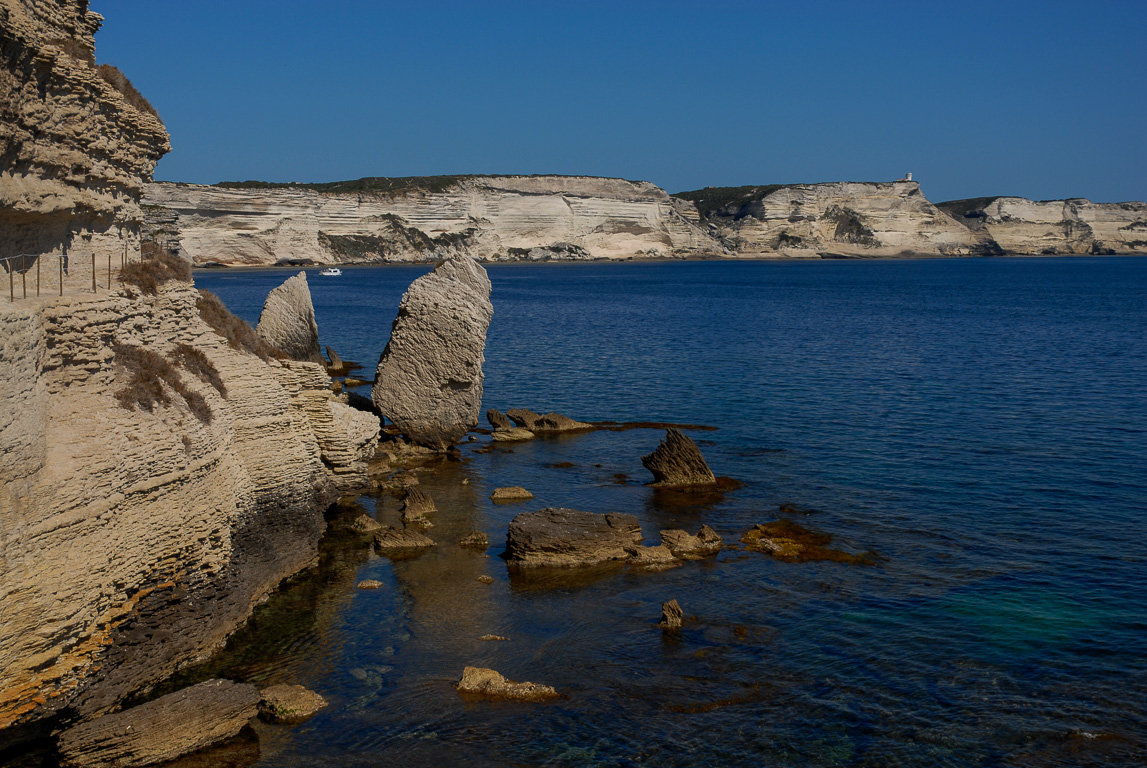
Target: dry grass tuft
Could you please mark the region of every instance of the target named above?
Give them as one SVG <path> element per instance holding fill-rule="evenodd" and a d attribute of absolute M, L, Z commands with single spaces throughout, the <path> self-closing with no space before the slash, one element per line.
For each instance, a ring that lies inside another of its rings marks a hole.
<path fill-rule="evenodd" d="M 210 423 L 213 414 L 206 400 L 202 395 L 187 388 L 175 367 L 161 355 L 143 347 L 124 345 L 114 345 L 115 363 L 126 372 L 129 378 L 127 384 L 115 394 L 122 408 L 129 410 L 141 409 L 152 413 L 157 406 L 167 406 L 171 404 L 171 398 L 167 391 L 168 387 L 183 399 L 192 413 L 203 423 Z"/>
<path fill-rule="evenodd" d="M 184 344 L 179 344 L 169 359 L 187 371 L 195 375 L 201 380 L 213 387 L 225 398 L 228 393 L 217 369 L 200 349 Z"/>
<path fill-rule="evenodd" d="M 220 335 L 226 339 L 231 347 L 238 350 L 245 350 L 265 360 L 276 358 L 282 359 L 287 357 L 284 353 L 269 344 L 247 323 L 230 312 L 217 296 L 205 290 L 200 290 L 200 298 L 196 301 L 201 318 Z"/>
<path fill-rule="evenodd" d="M 152 115 L 163 122 L 157 111 L 150 103 L 134 86 L 122 71 L 110 64 L 100 64 L 96 70 L 102 79 L 118 91 L 129 105 L 141 111 Z"/>
<path fill-rule="evenodd" d="M 174 280 L 192 283 L 192 273 L 190 263 L 176 256 L 161 252 L 149 259 L 136 262 L 130 262 L 121 269 L 119 279 L 122 284 L 136 286 L 143 294 L 156 295 L 160 286 L 165 283 Z"/>

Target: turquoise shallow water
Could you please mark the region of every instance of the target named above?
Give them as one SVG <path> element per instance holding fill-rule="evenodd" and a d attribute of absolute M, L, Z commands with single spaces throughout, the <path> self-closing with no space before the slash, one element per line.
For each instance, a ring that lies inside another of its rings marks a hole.
<path fill-rule="evenodd" d="M 273 599 L 211 670 L 259 682 L 303 682 L 330 698 L 333 706 L 297 728 L 259 727 L 260 766 L 470 765 L 1041 766 L 1144 764 L 1147 751 L 1147 258 L 1086 258 L 784 263 L 756 262 L 491 266 L 495 315 L 487 345 L 485 405 L 560 411 L 579 419 L 689 422 L 719 428 L 693 434 L 715 471 L 748 483 L 722 499 L 675 507 L 652 493 L 639 457 L 657 446 L 658 431 L 599 432 L 475 454 L 486 438 L 463 449 L 465 459 L 422 479 L 441 510 L 430 533 L 443 544 L 422 558 L 393 563 L 334 533 L 324 545 L 324 565 Z M 883 555 L 876 568 L 826 563 L 790 564 L 738 550 L 655 575 L 612 571 L 558 580 L 510 578 L 498 556 L 512 515 L 550 505 L 636 513 L 650 542 L 661 528 L 711 526 L 732 542 L 753 524 L 774 519 L 782 502 L 810 510 L 796 522 L 832 534 L 841 548 Z M 346 268 L 341 279 L 309 275 L 323 343 L 374 369 L 404 288 L 427 267 Z M 465 701 L 450 687 L 466 664 L 495 667 L 510 677 L 554 684 L 567 698 L 544 706 Z M 197 273 L 196 280 L 253 323 L 267 292 L 289 275 L 278 270 Z M 690 621 L 678 638 L 664 638 L 656 626 L 660 603 L 677 597 Z M 500 485 L 526 485 L 538 498 L 525 504 L 494 506 L 486 496 Z M 489 559 L 451 545 L 474 526 L 490 533 Z M 362 498 L 362 506 L 387 523 L 398 518 L 394 500 Z M 375 593 L 353 590 L 362 577 L 384 582 Z M 487 632 L 507 636 L 508 642 L 480 642 Z"/>

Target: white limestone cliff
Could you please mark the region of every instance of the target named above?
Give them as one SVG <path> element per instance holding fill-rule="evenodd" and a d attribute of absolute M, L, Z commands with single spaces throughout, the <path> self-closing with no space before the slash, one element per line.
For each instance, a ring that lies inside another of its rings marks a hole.
<path fill-rule="evenodd" d="M 372 262 L 432 262 L 457 253 L 483 260 L 663 258 L 722 253 L 720 245 L 681 214 L 678 204 L 654 184 L 602 178 L 548 176 L 463 177 L 441 190 L 408 189 L 399 193 L 318 191 L 302 187 L 253 189 L 166 183 L 149 184 L 144 199 L 150 211 L 177 218 L 182 252 L 196 264 L 265 265 L 284 259 L 306 259 L 317 263 Z"/>
<path fill-rule="evenodd" d="M 1141 202 L 1093 203 L 1085 199 L 1036 201 L 1015 197 L 997 197 L 941 203 L 940 207 L 948 211 L 954 219 L 992 239 L 1006 253 L 1032 255 L 1063 255 L 1147 253 L 1147 204 Z"/>

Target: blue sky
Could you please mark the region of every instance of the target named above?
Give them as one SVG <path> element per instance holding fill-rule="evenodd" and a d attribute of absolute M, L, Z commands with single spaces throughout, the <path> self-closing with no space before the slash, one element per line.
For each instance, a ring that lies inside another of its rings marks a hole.
<path fill-rule="evenodd" d="M 819 2 L 425 2 L 250 0 L 175 2 L 148 0 L 92 0 L 91 8 L 107 18 L 97 37 L 97 59 L 120 67 L 160 112 L 172 136 L 173 151 L 157 166 L 156 179 L 208 183 L 224 180 L 329 181 L 363 177 L 471 173 L 564 173 L 649 180 L 673 192 L 707 186 L 846 180 L 890 180 L 911 170 L 931 200 L 1009 193 L 1040 199 L 1079 196 L 1105 202 L 1147 198 L 1147 2 Z"/>

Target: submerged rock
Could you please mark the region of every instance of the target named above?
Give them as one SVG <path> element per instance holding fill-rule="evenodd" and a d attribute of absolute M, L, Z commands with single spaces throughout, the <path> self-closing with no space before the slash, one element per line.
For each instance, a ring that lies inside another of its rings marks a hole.
<path fill-rule="evenodd" d="M 293 723 L 300 722 L 310 717 L 329 704 L 325 698 L 301 685 L 279 684 L 264 689 L 261 693 L 262 699 L 259 705 L 259 716 L 266 721 L 280 723 Z"/>
<path fill-rule="evenodd" d="M 372 533 L 381 529 L 382 525 L 373 518 L 365 514 L 362 514 L 352 522 L 351 527 L 358 532 L 366 534 Z"/>
<path fill-rule="evenodd" d="M 458 541 L 459 546 L 473 548 L 485 549 L 489 546 L 487 534 L 480 531 L 473 531 Z"/>
<path fill-rule="evenodd" d="M 406 490 L 401 511 L 404 525 L 416 525 L 424 527 L 432 527 L 433 525 L 426 515 L 437 511 L 435 504 L 427 492 L 418 486 L 412 486 Z"/>
<path fill-rule="evenodd" d="M 661 530 L 660 534 L 663 544 L 677 557 L 685 559 L 692 559 L 718 553 L 723 545 L 723 540 L 709 525 L 704 525 L 696 536 L 680 529 Z"/>
<path fill-rule="evenodd" d="M 507 679 L 495 670 L 468 666 L 464 670 L 462 678 L 454 687 L 461 692 L 495 698 L 515 700 L 542 700 L 560 696 L 553 687 L 529 682 L 517 682 Z"/>
<path fill-rule="evenodd" d="M 696 444 L 679 430 L 670 428 L 656 450 L 652 453 L 641 458 L 642 463 L 654 476 L 653 486 L 676 488 L 699 487 L 716 487 L 717 479 L 709 468 Z"/>
<path fill-rule="evenodd" d="M 783 519 L 755 526 L 740 539 L 750 548 L 771 555 L 780 560 L 788 562 L 828 561 L 864 565 L 875 565 L 879 556 L 869 552 L 854 554 L 827 547 L 832 539 L 831 535 L 809 530 L 787 519 Z"/>
<path fill-rule="evenodd" d="M 495 502 L 507 502 L 527 500 L 534 498 L 534 495 L 525 488 L 518 486 L 496 488 L 490 496 L 490 499 Z"/>
<path fill-rule="evenodd" d="M 476 580 L 484 584 L 488 585 L 494 583 L 493 577 L 484 574 L 477 577 L 476 576 Z"/>
<path fill-rule="evenodd" d="M 414 442 L 443 452 L 478 424 L 482 395 L 485 336 L 494 310 L 489 300 L 491 286 L 485 270 L 469 257 L 453 257 L 439 264 L 431 273 L 414 281 L 403 297 L 390 337 L 378 365 L 371 398 L 382 413 Z"/>
<path fill-rule="evenodd" d="M 683 611 L 675 598 L 663 604 L 662 609 L 662 616 L 659 625 L 663 630 L 672 630 L 681 629 L 683 622 Z"/>
<path fill-rule="evenodd" d="M 127 710 L 95 719 L 70 728 L 60 735 L 58 745 L 62 765 L 70 768 L 146 766 L 168 761 L 234 737 L 258 711 L 261 696 L 253 686 L 217 679 L 201 683 Z"/>
<path fill-rule="evenodd" d="M 270 292 L 264 304 L 256 330 L 257 334 L 270 344 L 296 360 L 319 363 L 325 362 L 319 349 L 317 324 L 305 272 L 300 272 Z"/>
<path fill-rule="evenodd" d="M 518 514 L 511 523 L 508 530 L 505 557 L 510 568 L 555 567 L 571 567 L 588 566 L 615 560 L 626 560 L 636 551 L 642 539 L 639 523 L 633 515 L 619 513 L 601 514 L 561 508 L 549 508 L 536 512 Z"/>
<path fill-rule="evenodd" d="M 374 540 L 375 546 L 381 550 L 416 550 L 436 546 L 436 542 L 422 534 L 410 529 L 400 529 L 388 526 L 375 533 Z"/>

